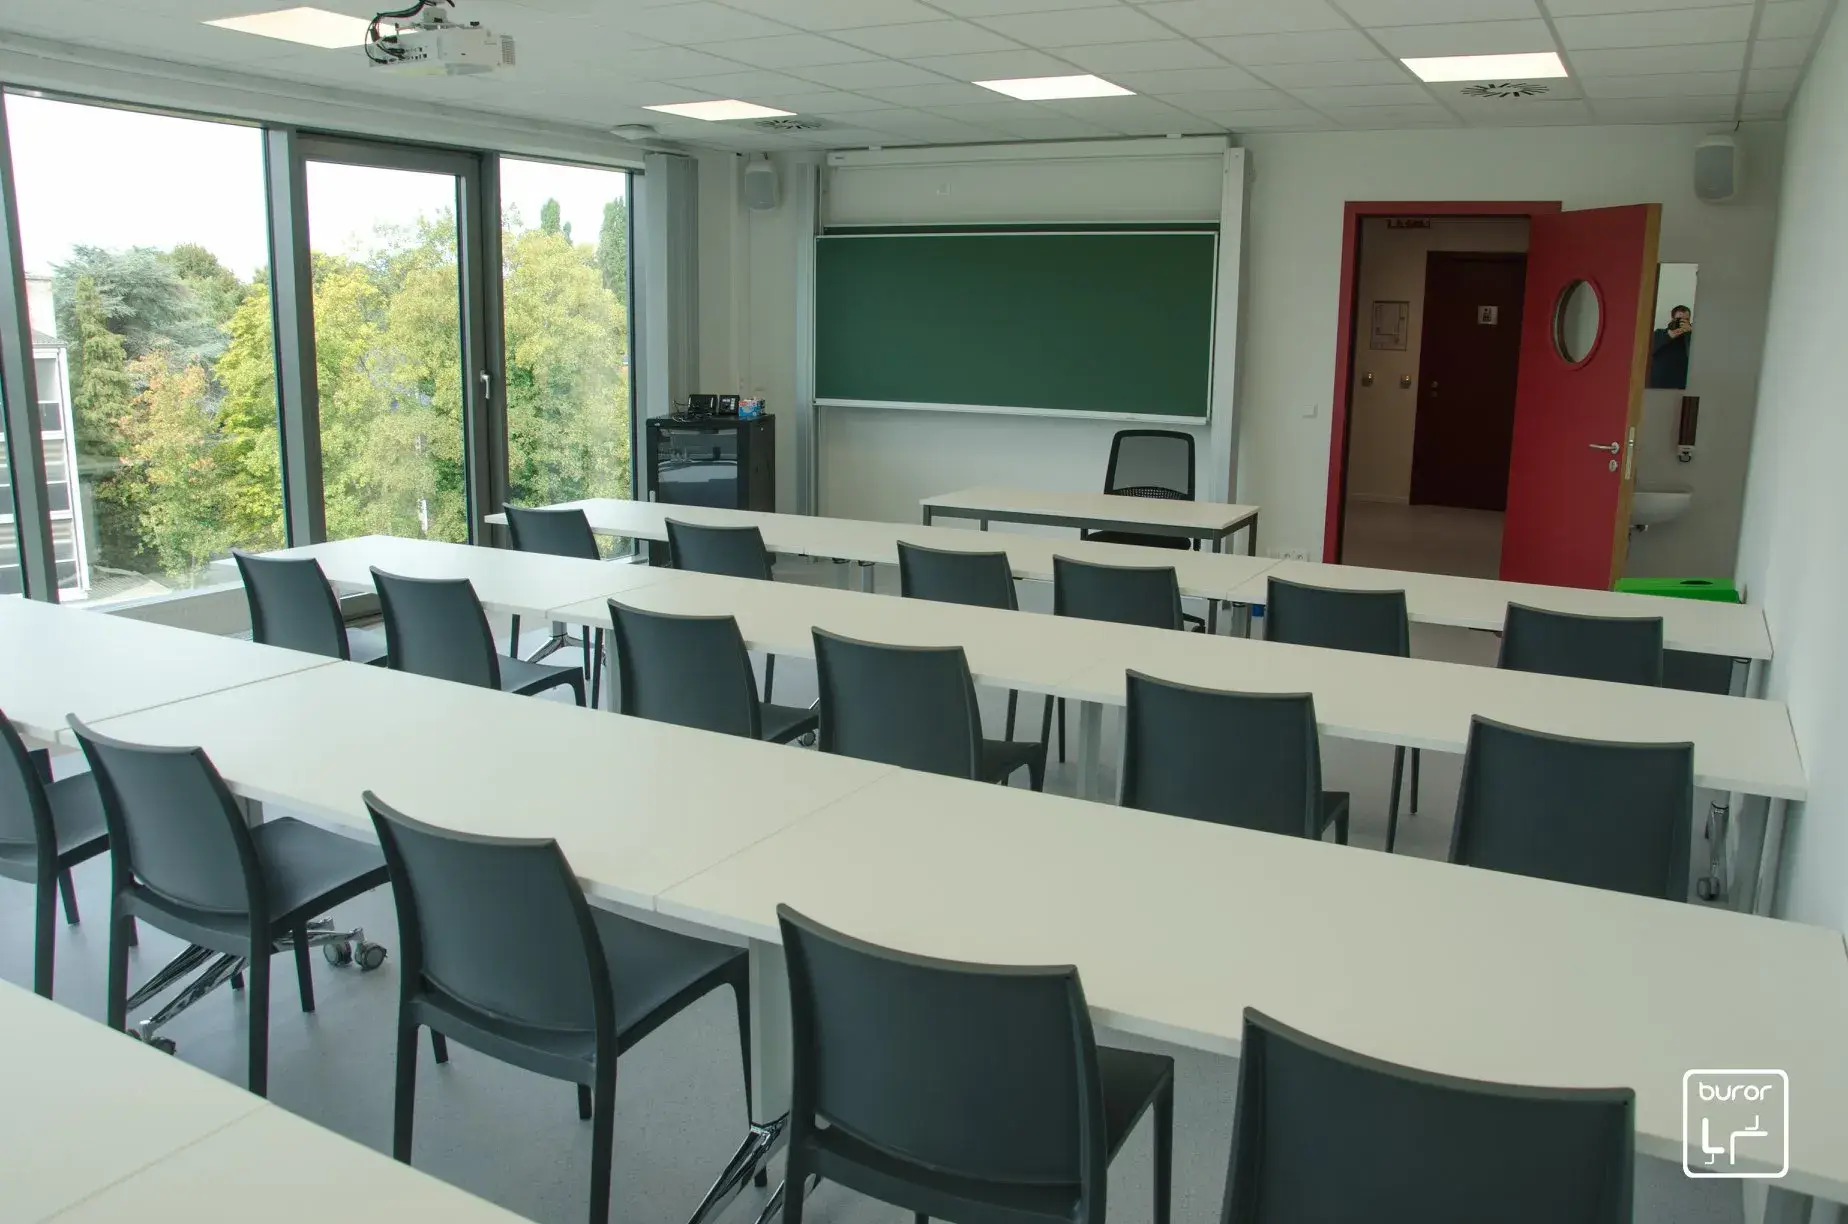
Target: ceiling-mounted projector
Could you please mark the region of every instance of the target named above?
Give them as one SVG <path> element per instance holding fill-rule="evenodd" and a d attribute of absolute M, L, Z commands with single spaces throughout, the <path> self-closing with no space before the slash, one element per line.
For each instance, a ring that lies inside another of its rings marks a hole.
<path fill-rule="evenodd" d="M 379 14 L 371 23 L 364 49 L 369 61 L 378 67 L 407 75 L 465 75 L 485 73 L 515 66 L 515 42 L 511 36 L 496 36 L 476 22 L 454 23 L 445 16 L 444 6 L 453 6 L 453 0 L 423 0 L 404 10 Z"/>

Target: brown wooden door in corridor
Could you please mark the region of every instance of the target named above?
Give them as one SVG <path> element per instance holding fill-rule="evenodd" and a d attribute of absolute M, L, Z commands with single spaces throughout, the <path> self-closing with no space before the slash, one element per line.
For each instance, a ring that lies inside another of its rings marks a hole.
<path fill-rule="evenodd" d="M 1410 502 L 1489 510 L 1505 510 L 1520 353 L 1526 258 L 1520 253 L 1434 252 L 1427 254 Z"/>

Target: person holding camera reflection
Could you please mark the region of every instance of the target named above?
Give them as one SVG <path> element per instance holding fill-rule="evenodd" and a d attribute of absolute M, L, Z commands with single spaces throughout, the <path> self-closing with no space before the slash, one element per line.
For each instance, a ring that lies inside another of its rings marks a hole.
<path fill-rule="evenodd" d="M 1671 310 L 1668 327 L 1655 329 L 1652 336 L 1651 355 L 1647 387 L 1663 389 L 1685 389 L 1687 385 L 1692 330 L 1691 307 L 1678 305 Z"/>

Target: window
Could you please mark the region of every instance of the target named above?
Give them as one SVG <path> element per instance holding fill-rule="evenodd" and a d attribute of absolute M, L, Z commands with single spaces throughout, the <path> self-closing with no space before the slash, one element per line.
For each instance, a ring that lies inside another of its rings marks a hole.
<path fill-rule="evenodd" d="M 500 158 L 509 500 L 520 505 L 543 505 L 590 497 L 634 497 L 628 297 L 629 175 L 623 171 Z"/>
<path fill-rule="evenodd" d="M 103 603 L 236 578 L 214 563 L 235 547 L 274 548 L 283 541 L 261 134 L 252 128 L 8 94 L 5 101 L 29 294 L 55 554 L 63 599 Z"/>
<path fill-rule="evenodd" d="M 4 430 L 0 428 L 0 596 L 19 595 L 24 591 L 15 503 L 13 498 L 12 471 Z"/>

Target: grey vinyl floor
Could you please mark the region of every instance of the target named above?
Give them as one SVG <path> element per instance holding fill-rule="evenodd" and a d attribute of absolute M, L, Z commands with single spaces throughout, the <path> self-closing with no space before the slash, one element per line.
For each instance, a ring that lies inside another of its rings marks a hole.
<path fill-rule="evenodd" d="M 591 1125 L 577 1120 L 573 1088 L 513 1070 L 457 1046 L 444 1068 L 429 1062 L 426 1045 L 420 1066 L 415 1164 L 421 1169 L 543 1224 L 565 1224 L 585 1217 Z M 743 1133 L 745 1119 L 735 1022 L 730 999 L 721 994 L 706 999 L 625 1056 L 619 1070 L 613 1219 L 671 1224 L 686 1217 Z M 369 1146 L 385 1151 L 389 1142 L 397 964 L 394 959 L 374 973 L 334 969 L 316 957 L 317 1012 L 303 1015 L 288 961 L 276 965 L 271 1036 L 271 1098 L 279 1104 Z M 1236 1063 L 1175 1048 L 1178 1070 L 1174 1219 L 1179 1224 L 1218 1220 L 1232 1126 Z M 76 873 L 85 921 L 59 930 L 56 988 L 60 1003 L 100 1020 L 106 939 L 106 860 L 98 859 Z M 1742 1218 L 1737 1184 L 1689 1181 L 1667 1162 L 1641 1158 L 1637 1168 L 1638 1220 L 1650 1224 L 1732 1224 Z M 223 990 L 170 1025 L 180 1059 L 235 1082 L 244 1079 L 244 998 Z M 1354 792 L 1354 842 L 1383 847 L 1390 749 L 1331 740 L 1325 747 L 1326 786 Z M 1441 857 L 1447 846 L 1460 761 L 1434 754 L 1427 758 L 1420 815 L 1403 822 L 1398 852 Z M 1120 1155 L 1110 1175 L 1110 1219 L 1127 1223 L 1150 1217 L 1150 1146 L 1146 1124 Z M 30 984 L 30 889 L 0 880 L 0 979 Z M 906 1212 L 825 1186 L 811 1200 L 809 1218 L 822 1224 L 882 1224 L 910 1219 Z M 341 908 L 338 916 L 395 949 L 398 936 L 388 890 L 379 890 Z M 1493 657 L 1492 638 L 1460 632 L 1447 637 L 1420 634 L 1419 652 L 1460 658 Z M 813 669 L 791 659 L 778 666 L 777 700 L 805 703 L 813 698 Z M 179 948 L 178 942 L 146 928 L 130 974 L 137 981 Z M 747 1190 L 724 1217 L 728 1224 L 752 1219 L 768 1191 Z M 1001 694 L 986 693 L 985 716 L 991 729 L 1001 726 Z M 1070 765 L 1052 771 L 1051 789 L 1069 791 L 1075 776 Z M 1040 703 L 1023 696 L 1022 716 L 1036 730 Z M 1162 1049 L 1104 1032 L 1102 1040 Z M 544 771 L 540 760 L 509 766 Z"/>

